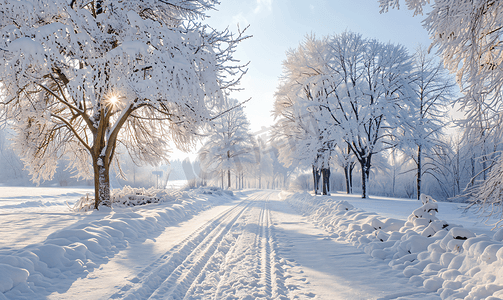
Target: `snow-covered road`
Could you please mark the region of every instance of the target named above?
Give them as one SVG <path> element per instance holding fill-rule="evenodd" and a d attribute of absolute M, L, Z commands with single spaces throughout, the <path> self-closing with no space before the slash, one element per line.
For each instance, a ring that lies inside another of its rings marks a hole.
<path fill-rule="evenodd" d="M 373 259 L 362 251 L 348 244 L 335 241 L 322 229 L 317 227 L 295 211 L 284 201 L 280 201 L 280 191 L 252 191 L 237 194 L 238 199 L 231 203 L 214 207 L 175 227 L 169 227 L 156 239 L 133 245 L 122 251 L 86 277 L 77 279 L 67 291 L 51 294 L 49 298 L 128 299 L 233 299 L 362 299 L 395 298 L 398 294 L 407 296 L 421 291 L 409 285 L 400 271 L 393 270 L 384 262 Z"/>
<path fill-rule="evenodd" d="M 499 270 L 503 265 L 503 229 L 492 233 L 473 215 L 460 209 L 456 203 L 420 203 L 416 200 L 373 197 L 364 201 L 350 195 L 336 194 L 330 197 L 273 190 L 254 190 L 238 192 L 231 196 L 229 192 L 208 187 L 188 190 L 158 190 L 160 202 L 130 207 L 118 204 L 98 211 L 78 212 L 69 210 L 66 201 L 73 204 L 83 191 L 14 188 L 13 195 L 4 194 L 0 201 L 0 299 L 296 299 L 499 299 L 503 297 L 503 276 Z M 438 217 L 449 219 L 448 223 L 434 216 L 438 209 Z"/>

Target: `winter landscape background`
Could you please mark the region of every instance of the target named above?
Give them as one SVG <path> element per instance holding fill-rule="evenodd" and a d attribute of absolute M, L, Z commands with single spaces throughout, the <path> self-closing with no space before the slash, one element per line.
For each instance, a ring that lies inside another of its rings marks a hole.
<path fill-rule="evenodd" d="M 259 0 L 255 1 L 174 0 L 160 1 L 0 0 L 0 278 L 0 299 L 496 299 L 503 299 L 503 235 L 501 130 L 503 4 L 490 0 L 457 1 L 385 0 L 360 2 Z"/>

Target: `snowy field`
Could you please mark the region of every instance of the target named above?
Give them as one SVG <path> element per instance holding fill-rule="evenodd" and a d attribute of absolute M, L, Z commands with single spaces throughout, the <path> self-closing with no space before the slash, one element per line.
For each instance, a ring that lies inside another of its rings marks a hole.
<path fill-rule="evenodd" d="M 421 201 L 378 197 L 365 200 L 358 197 L 339 194 L 328 197 L 272 190 L 253 190 L 236 193 L 232 196 L 219 190 L 202 189 L 164 192 L 160 202 L 136 207 L 115 206 L 112 210 L 74 212 L 69 209 L 79 198 L 93 190 L 80 188 L 14 188 L 0 187 L 0 299 L 294 299 L 503 299 L 503 277 L 498 272 L 503 266 L 503 231 L 494 231 L 471 213 L 465 213 L 457 203 L 429 203 L 422 207 Z"/>
<path fill-rule="evenodd" d="M 188 181 L 186 180 L 171 180 L 167 182 L 166 188 L 171 189 L 178 189 L 182 188 L 187 185 Z"/>

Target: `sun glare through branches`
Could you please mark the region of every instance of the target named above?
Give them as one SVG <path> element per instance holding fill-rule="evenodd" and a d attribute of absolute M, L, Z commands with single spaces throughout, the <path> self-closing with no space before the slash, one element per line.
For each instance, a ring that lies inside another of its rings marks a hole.
<path fill-rule="evenodd" d="M 109 102 L 112 106 L 116 106 L 118 104 L 119 100 L 118 96 L 114 95 L 113 95 L 109 98 Z"/>

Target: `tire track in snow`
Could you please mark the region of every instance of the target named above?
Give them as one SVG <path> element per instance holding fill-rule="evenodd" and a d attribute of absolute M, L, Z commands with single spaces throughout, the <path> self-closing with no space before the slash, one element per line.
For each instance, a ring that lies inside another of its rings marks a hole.
<path fill-rule="evenodd" d="M 262 217 L 259 224 L 262 229 L 262 243 L 261 247 L 262 255 L 261 253 L 262 261 L 262 278 L 264 279 L 265 283 L 264 289 L 268 298 L 277 299 L 289 299 L 286 295 L 286 289 L 284 285 L 284 280 L 283 271 L 277 257 L 276 246 L 276 242 L 274 232 L 274 225 L 271 216 L 271 211 L 269 207 L 269 199 L 273 193 L 270 193 L 264 203 L 262 210 Z"/>
<path fill-rule="evenodd" d="M 286 289 L 284 286 L 283 270 L 277 258 L 273 224 L 269 207 L 269 198 L 278 192 L 270 192 L 268 193 L 258 193 L 249 198 L 253 203 L 249 208 L 247 212 L 247 218 L 248 222 L 243 227 L 243 231 L 234 246 L 235 256 L 225 260 L 229 264 L 221 266 L 221 269 L 227 270 L 222 275 L 216 293 L 212 299 L 220 299 L 228 297 L 242 296 L 246 294 L 256 298 L 267 299 L 288 299 Z M 246 279 L 241 276 L 244 274 L 248 274 Z M 228 253 L 234 255 L 234 251 Z"/>
<path fill-rule="evenodd" d="M 211 232 L 208 235 L 189 255 L 166 279 L 154 292 L 150 297 L 152 299 L 183 299 L 192 284 L 203 270 L 219 247 L 225 236 L 235 224 L 236 221 L 242 213 L 248 207 L 246 206 L 236 214 L 232 214 L 227 218 L 226 218 Z"/>
<path fill-rule="evenodd" d="M 218 299 L 240 297 L 244 295 L 249 295 L 250 297 L 271 299 L 273 294 L 271 280 L 271 252 L 269 248 L 271 235 L 269 226 L 270 222 L 270 216 L 266 206 L 266 200 L 273 192 L 266 193 L 268 194 L 256 193 L 248 198 L 252 203 L 243 218 L 244 223 L 235 244 L 232 246 L 232 250 L 228 252 L 219 269 L 218 284 L 211 298 Z"/>
<path fill-rule="evenodd" d="M 183 297 L 191 284 L 210 259 L 212 255 L 217 249 L 219 244 L 230 230 L 236 221 L 247 208 L 251 202 L 245 200 L 216 217 L 200 227 L 180 243 L 167 252 L 139 273 L 136 277 L 131 280 L 132 285 L 125 286 L 117 293 L 110 298 L 139 299 L 145 299 L 149 298 L 156 299 L 179 299 Z"/>
<path fill-rule="evenodd" d="M 248 199 L 252 202 L 240 218 L 240 226 L 236 226 L 228 233 L 237 237 L 226 252 L 221 251 L 213 257 L 215 262 L 199 276 L 203 279 L 195 282 L 184 299 L 288 299 L 283 283 L 282 268 L 278 269 L 275 247 L 274 236 L 272 228 L 271 213 L 267 204 L 269 197 L 275 192 L 263 193 L 252 194 Z"/>
<path fill-rule="evenodd" d="M 259 220 L 260 236 L 260 247 L 259 245 L 260 252 L 261 282 L 264 288 L 265 293 L 269 297 L 271 297 L 273 293 L 272 288 L 272 275 L 271 260 L 275 261 L 271 254 L 271 248 L 270 250 L 271 243 L 270 220 L 270 212 L 267 208 L 267 201 L 264 201 L 264 204 L 260 212 Z"/>
<path fill-rule="evenodd" d="M 132 285 L 126 286 L 112 298 L 139 299 L 205 299 L 240 298 L 247 297 L 267 299 L 289 299 L 284 284 L 283 269 L 277 258 L 276 245 L 273 225 L 268 200 L 275 192 L 252 194 L 239 204 L 221 214 L 202 226 L 179 244 L 174 247 L 144 269 L 131 281 Z"/>

